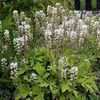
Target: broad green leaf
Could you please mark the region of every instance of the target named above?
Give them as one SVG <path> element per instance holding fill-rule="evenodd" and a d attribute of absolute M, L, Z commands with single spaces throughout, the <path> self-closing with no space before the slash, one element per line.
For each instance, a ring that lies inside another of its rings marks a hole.
<path fill-rule="evenodd" d="M 68 93 L 67 97 L 66 95 L 66 100 L 75 100 L 75 97 L 70 93 Z"/>
<path fill-rule="evenodd" d="M 55 74 L 56 72 L 56 66 L 55 65 L 51 65 L 50 67 L 50 71 L 51 69 Z"/>
<path fill-rule="evenodd" d="M 66 90 L 70 92 L 71 90 L 70 86 L 66 83 L 63 82 L 61 86 L 62 93 L 63 92 L 67 91 Z"/>
<path fill-rule="evenodd" d="M 43 81 L 40 85 L 40 87 L 48 87 L 50 85 L 48 83 L 44 81 L 44 83 Z"/>
<path fill-rule="evenodd" d="M 23 76 L 24 80 L 29 80 L 28 76 L 24 75 L 26 76 Z"/>
<path fill-rule="evenodd" d="M 23 74 L 25 71 L 25 69 L 20 68 L 17 73 L 18 76 Z"/>
<path fill-rule="evenodd" d="M 44 100 L 44 96 L 43 93 L 38 94 L 35 98 L 34 96 L 34 100 Z"/>
<path fill-rule="evenodd" d="M 65 96 L 63 95 L 61 96 L 60 96 L 59 100 L 65 100 Z"/>
<path fill-rule="evenodd" d="M 21 97 L 21 96 L 17 91 L 15 94 L 15 100 L 19 100 Z"/>
<path fill-rule="evenodd" d="M 43 79 L 46 79 L 50 74 L 51 73 L 47 73 L 43 75 Z"/>
<path fill-rule="evenodd" d="M 43 66 L 38 62 L 33 69 L 35 69 L 38 74 L 42 76 L 44 74 L 45 70 Z"/>
<path fill-rule="evenodd" d="M 37 87 L 38 86 L 34 86 L 33 85 L 32 90 L 33 95 L 37 95 L 41 93 L 41 88 Z"/>
<path fill-rule="evenodd" d="M 78 94 L 79 92 L 75 90 L 72 90 L 73 94 L 74 92 L 75 97 L 78 97 Z"/>
<path fill-rule="evenodd" d="M 18 86 L 19 94 L 20 94 L 22 98 L 24 98 L 29 94 L 30 90 L 30 88 L 28 84 L 21 84 Z"/>
<path fill-rule="evenodd" d="M 59 92 L 59 87 L 58 87 L 55 85 L 50 85 L 50 89 L 52 94 L 57 95 Z"/>
<path fill-rule="evenodd" d="M 80 94 L 77 95 L 79 96 L 74 99 L 76 100 L 86 100 L 86 95 Z"/>
<path fill-rule="evenodd" d="M 93 88 L 91 88 L 93 87 L 87 84 L 85 84 L 85 88 L 87 88 L 92 94 L 94 92 Z"/>

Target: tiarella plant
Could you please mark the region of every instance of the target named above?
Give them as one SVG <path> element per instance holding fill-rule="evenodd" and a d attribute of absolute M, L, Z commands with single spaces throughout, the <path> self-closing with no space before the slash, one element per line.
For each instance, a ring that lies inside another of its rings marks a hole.
<path fill-rule="evenodd" d="M 79 11 L 65 11 L 63 7 L 58 3 L 57 2 L 56 6 L 48 6 L 47 8 L 47 12 L 46 16 L 43 12 L 43 11 L 36 12 L 35 20 L 36 22 L 36 30 L 43 35 L 44 38 L 42 39 L 45 39 L 46 47 L 50 49 L 51 47 L 51 49 L 56 47 L 58 51 L 60 47 L 61 50 L 62 52 L 65 47 L 68 48 L 70 48 L 69 47 L 77 52 L 80 52 L 83 47 L 84 50 L 84 46 L 88 43 L 85 42 L 89 42 L 93 39 L 91 38 L 95 38 L 95 39 L 92 44 L 95 48 L 99 50 L 99 31 L 99 14 L 94 16 L 92 13 L 93 12 L 83 12 L 83 14 Z M 86 40 L 89 39 L 89 41 Z"/>
<path fill-rule="evenodd" d="M 96 80 L 95 73 L 92 72 L 91 66 L 91 61 L 95 60 L 94 59 L 94 58 L 91 59 L 86 56 L 82 54 L 76 55 L 72 52 L 71 53 L 68 49 L 64 56 L 60 58 L 57 60 L 54 56 L 52 52 L 47 52 L 45 48 L 38 48 L 40 49 L 35 49 L 34 52 L 29 53 L 27 58 L 30 59 L 27 62 L 20 66 L 17 72 L 17 77 L 13 80 L 16 86 L 15 96 L 16 100 L 23 98 L 39 100 L 56 100 L 54 99 L 63 100 L 81 99 L 83 100 L 87 98 L 91 98 L 88 96 L 92 95 L 96 96 L 96 93 L 98 93 L 98 89 L 96 85 L 95 80 Z"/>
<path fill-rule="evenodd" d="M 56 3 L 56 6 L 47 6 L 47 12 L 45 13 L 41 10 L 36 12 L 34 20 L 26 16 L 24 12 L 19 13 L 16 9 L 13 12 L 13 26 L 12 30 L 2 30 L 2 26 L 0 21 L 0 32 L 3 33 L 0 42 L 1 46 L 0 47 L 1 52 L 0 55 L 0 69 L 1 69 L 0 73 L 5 73 L 3 77 L 8 76 L 10 81 L 13 89 L 13 95 L 11 99 L 18 100 L 93 100 L 97 100 L 100 98 L 99 93 L 100 91 L 97 86 L 97 82 L 99 78 L 96 74 L 94 68 L 95 59 L 96 59 L 100 56 L 99 52 L 100 48 L 100 30 L 99 15 L 94 15 L 90 12 L 83 12 L 83 14 L 78 11 L 65 10 L 63 6 L 59 3 Z M 35 30 L 33 30 L 33 21 L 35 21 Z"/>

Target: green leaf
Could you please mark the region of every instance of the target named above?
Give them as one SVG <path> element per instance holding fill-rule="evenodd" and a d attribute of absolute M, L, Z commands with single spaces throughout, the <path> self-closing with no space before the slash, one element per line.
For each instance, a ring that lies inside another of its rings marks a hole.
<path fill-rule="evenodd" d="M 18 86 L 19 94 L 20 94 L 22 98 L 24 98 L 29 94 L 30 90 L 29 84 L 21 84 Z"/>
<path fill-rule="evenodd" d="M 51 69 L 55 74 L 56 72 L 56 66 L 55 65 L 51 65 L 50 67 L 50 71 Z"/>
<path fill-rule="evenodd" d="M 43 79 L 46 79 L 50 74 L 51 73 L 47 73 L 43 75 Z"/>
<path fill-rule="evenodd" d="M 70 93 L 68 93 L 67 97 L 66 95 L 66 100 L 76 100 L 74 96 Z"/>
<path fill-rule="evenodd" d="M 28 76 L 24 75 L 26 76 L 23 76 L 25 81 L 26 79 L 28 82 L 28 79 L 29 81 Z"/>
<path fill-rule="evenodd" d="M 75 97 L 78 97 L 78 94 L 79 92 L 75 90 L 72 90 L 73 94 L 74 92 Z"/>
<path fill-rule="evenodd" d="M 41 89 L 39 87 L 35 86 L 34 87 L 33 85 L 32 90 L 33 95 L 37 95 L 41 93 Z"/>
<path fill-rule="evenodd" d="M 40 85 L 40 87 L 48 87 L 50 85 L 48 83 L 44 81 L 44 83 L 43 81 Z"/>
<path fill-rule="evenodd" d="M 33 69 L 35 69 L 37 73 L 41 76 L 44 74 L 45 70 L 43 66 L 38 62 Z"/>
<path fill-rule="evenodd" d="M 44 94 L 42 93 L 38 94 L 34 99 L 35 100 L 44 100 Z"/>
<path fill-rule="evenodd" d="M 86 95 L 79 93 L 77 98 L 74 100 L 86 100 Z"/>
<path fill-rule="evenodd" d="M 61 86 L 62 93 L 63 92 L 67 91 L 66 90 L 70 92 L 71 90 L 70 86 L 66 83 L 63 82 Z"/>
<path fill-rule="evenodd" d="M 89 85 L 88 84 L 84 84 L 84 87 L 92 93 L 94 92 L 93 88 Z"/>
<path fill-rule="evenodd" d="M 17 73 L 17 75 L 21 75 L 26 71 L 23 69 L 21 67 Z"/>
<path fill-rule="evenodd" d="M 18 91 L 15 91 L 15 100 L 19 100 L 21 97 L 21 96 Z"/>
<path fill-rule="evenodd" d="M 63 95 L 61 95 L 59 99 L 60 100 L 65 100 L 65 96 Z"/>

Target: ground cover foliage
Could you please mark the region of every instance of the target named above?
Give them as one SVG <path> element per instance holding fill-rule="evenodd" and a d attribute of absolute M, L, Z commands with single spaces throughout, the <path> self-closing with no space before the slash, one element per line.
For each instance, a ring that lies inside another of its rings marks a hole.
<path fill-rule="evenodd" d="M 3 100 L 100 100 L 100 84 L 99 86 L 100 79 L 100 51 L 100 18 L 100 14 L 92 14 L 92 12 L 85 12 L 81 13 L 80 11 L 70 10 L 69 11 L 70 7 L 73 9 L 72 3 L 65 1 L 65 0 L 59 3 L 55 0 L 45 1 L 41 0 L 33 1 L 18 0 L 11 2 L 13 1 L 5 2 L 3 0 L 1 4 L 2 6 L 0 18 L 1 19 L 0 24 L 0 99 Z M 65 3 L 69 5 L 69 6 L 65 6 Z"/>

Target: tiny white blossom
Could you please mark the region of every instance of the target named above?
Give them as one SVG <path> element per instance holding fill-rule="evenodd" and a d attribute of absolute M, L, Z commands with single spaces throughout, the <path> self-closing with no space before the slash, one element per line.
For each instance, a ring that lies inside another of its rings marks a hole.
<path fill-rule="evenodd" d="M 47 30 L 52 30 L 52 25 L 53 24 L 49 23 L 47 25 Z"/>
<path fill-rule="evenodd" d="M 52 7 L 52 16 L 56 15 L 57 13 L 57 8 L 56 7 Z"/>
<path fill-rule="evenodd" d="M 65 64 L 68 62 L 68 58 L 67 57 L 63 57 L 59 59 L 58 62 L 59 65 L 63 65 L 65 68 Z"/>
<path fill-rule="evenodd" d="M 3 66 L 7 66 L 7 59 L 6 58 L 2 58 L 1 61 L 1 65 Z"/>
<path fill-rule="evenodd" d="M 97 35 L 99 35 L 100 37 L 100 29 L 97 29 Z"/>
<path fill-rule="evenodd" d="M 70 70 L 70 73 L 74 74 L 78 72 L 78 68 L 74 66 L 74 68 L 73 66 Z"/>
<path fill-rule="evenodd" d="M 32 81 L 34 78 L 35 80 L 37 75 L 33 72 L 30 77 L 30 81 Z"/>
<path fill-rule="evenodd" d="M 62 28 L 54 30 L 56 37 L 54 38 L 58 38 L 63 36 L 64 30 L 65 29 L 60 29 Z"/>
<path fill-rule="evenodd" d="M 9 34 L 9 30 L 5 30 L 4 35 L 5 39 L 8 40 L 9 40 L 10 35 Z"/>
<path fill-rule="evenodd" d="M 37 75 L 34 73 L 32 73 L 32 77 L 36 77 Z"/>
<path fill-rule="evenodd" d="M 13 17 L 16 23 L 17 21 L 18 23 L 19 14 L 18 16 L 18 12 L 19 11 L 15 10 L 13 12 Z"/>
<path fill-rule="evenodd" d="M 10 68 L 13 69 L 18 68 L 18 66 L 17 62 L 14 63 L 13 61 L 10 65 Z"/>
<path fill-rule="evenodd" d="M 49 5 L 48 4 L 47 10 L 47 14 L 51 14 L 52 10 L 52 7 Z"/>
<path fill-rule="evenodd" d="M 25 17 L 25 12 L 22 11 L 20 14 L 20 18 L 22 21 Z"/>
<path fill-rule="evenodd" d="M 60 3 L 56 3 L 56 5 L 58 8 L 61 4 Z"/>
<path fill-rule="evenodd" d="M 41 10 L 39 11 L 37 11 L 35 16 L 40 18 L 44 18 L 45 16 L 44 12 Z"/>
<path fill-rule="evenodd" d="M 30 29 L 30 25 L 25 25 L 24 29 L 27 30 L 29 30 Z"/>
<path fill-rule="evenodd" d="M 14 9 L 13 14 L 18 14 L 18 12 L 19 11 L 15 10 Z"/>
<path fill-rule="evenodd" d="M 66 77 L 68 68 L 67 70 L 67 68 L 63 68 L 61 71 L 61 77 L 67 78 Z"/>
<path fill-rule="evenodd" d="M 8 45 L 3 45 L 5 46 L 2 46 L 3 51 L 7 51 L 8 47 Z"/>
<path fill-rule="evenodd" d="M 51 36 L 52 34 L 53 33 L 49 30 L 45 30 L 45 36 Z"/>

